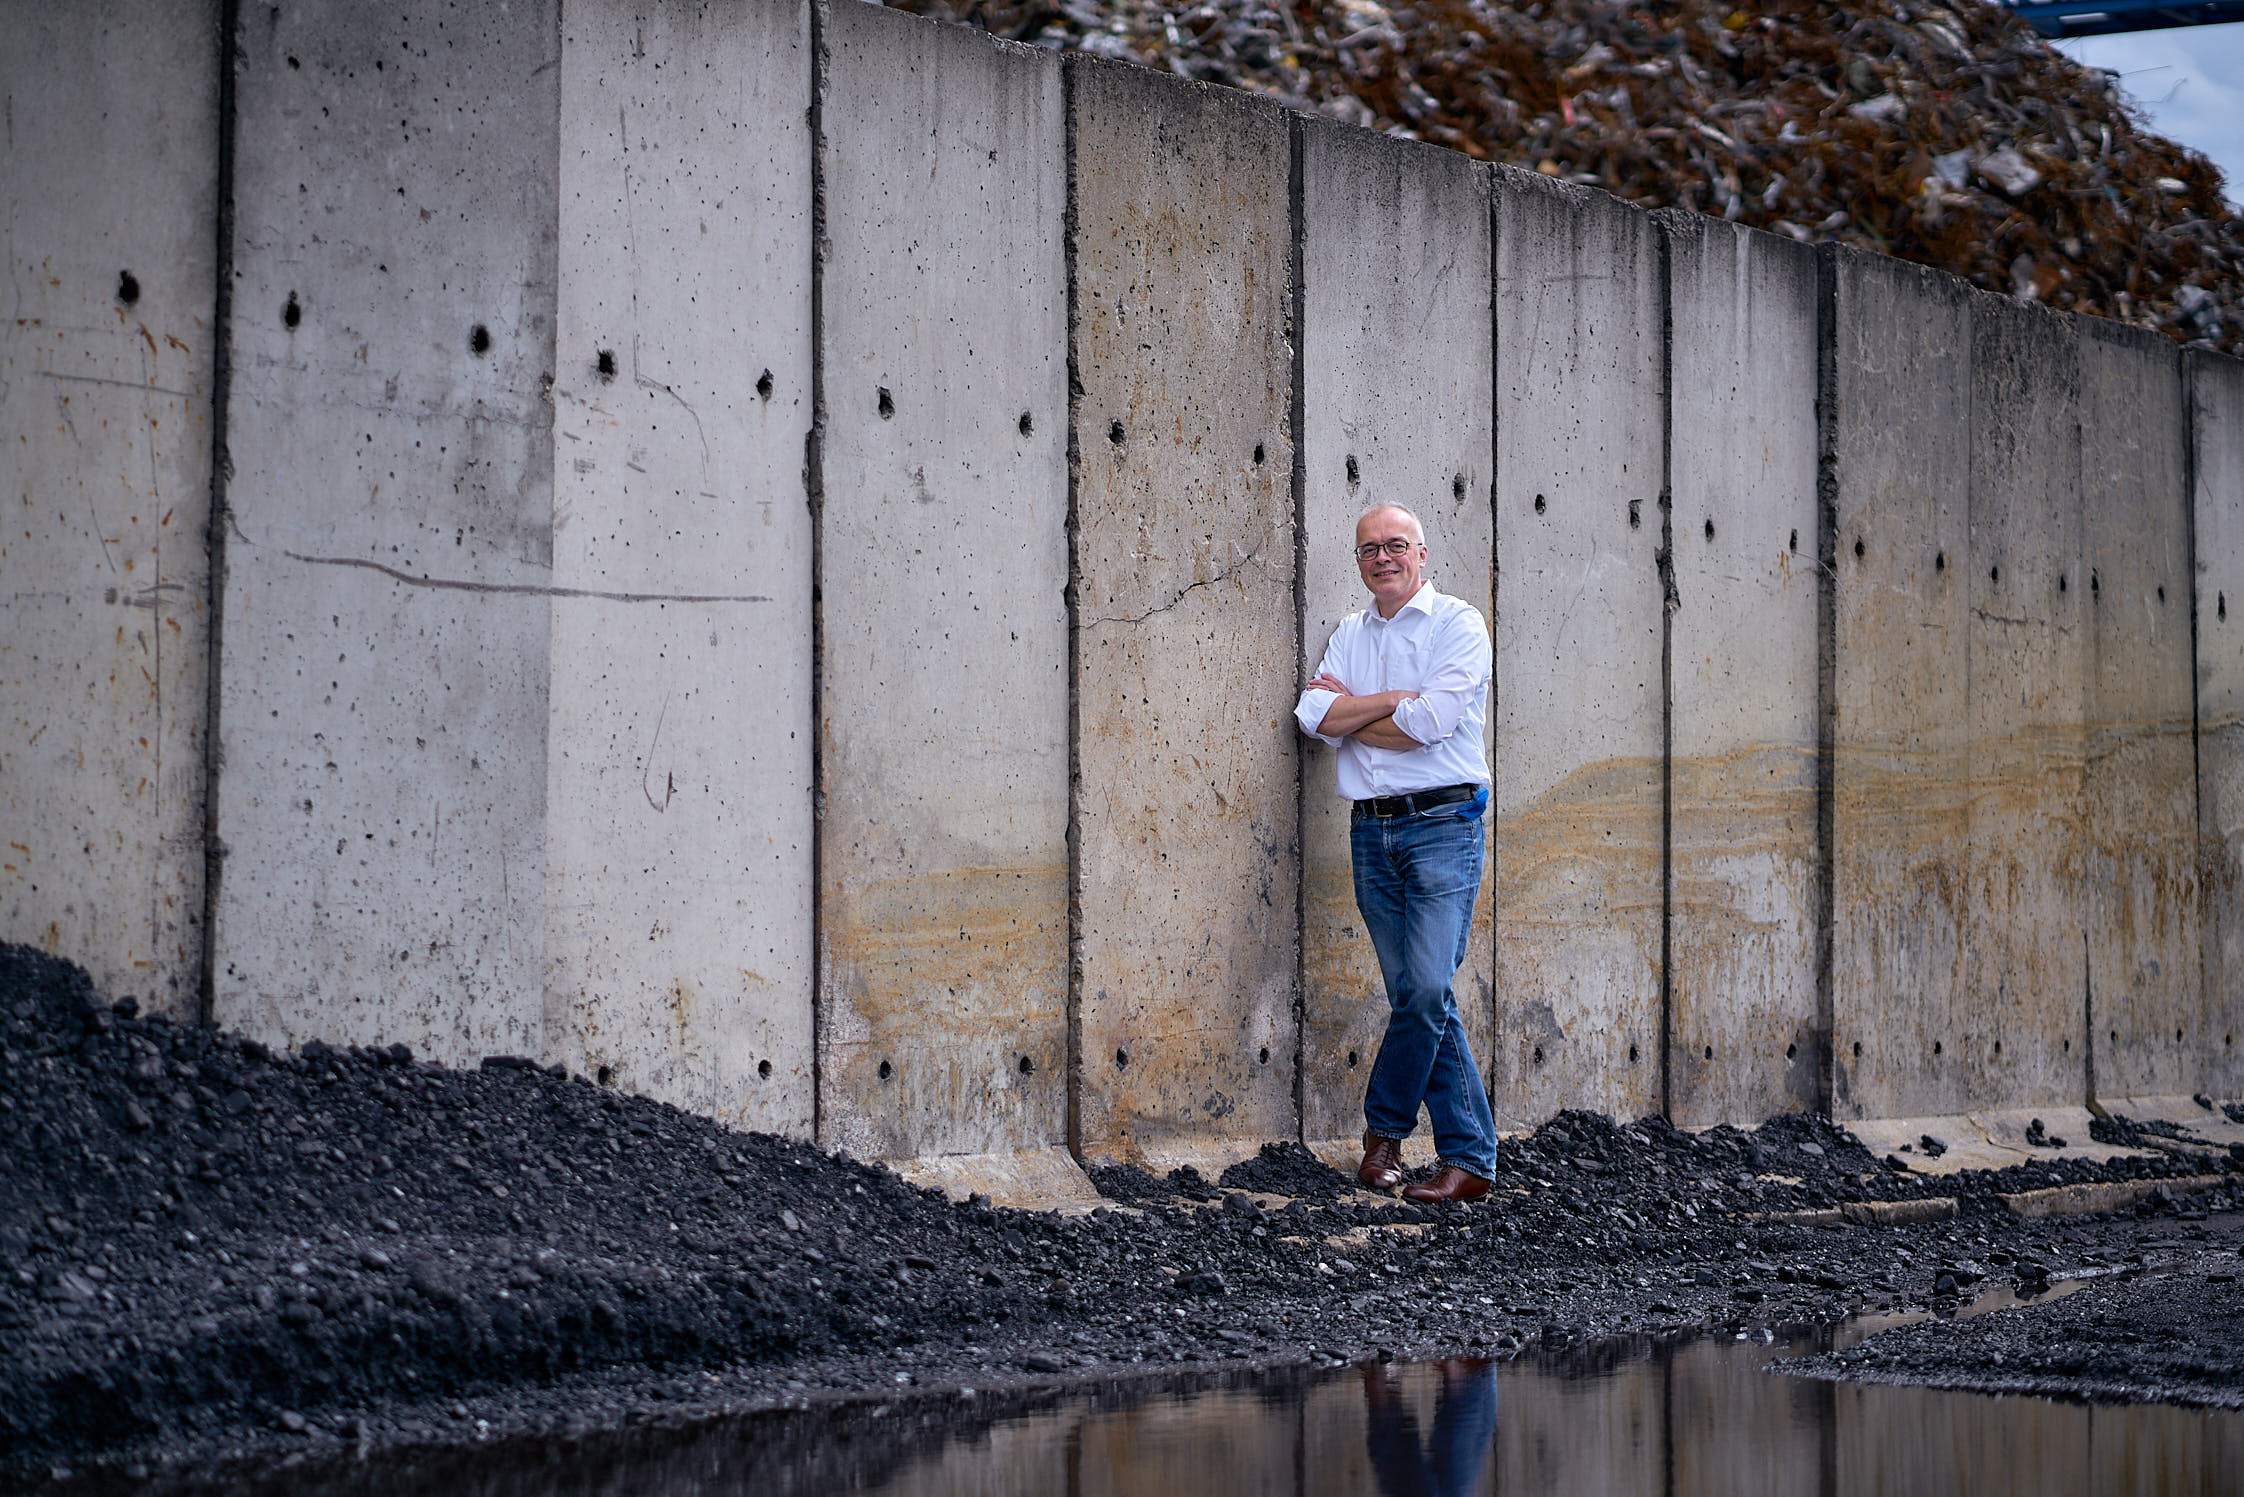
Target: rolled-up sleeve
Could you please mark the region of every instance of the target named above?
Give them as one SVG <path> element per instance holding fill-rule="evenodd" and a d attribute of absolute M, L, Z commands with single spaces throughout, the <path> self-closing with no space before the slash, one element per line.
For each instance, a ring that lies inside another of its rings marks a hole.
<path fill-rule="evenodd" d="M 1302 732 L 1330 746 L 1338 746 L 1345 740 L 1317 731 L 1335 701 L 1339 699 L 1338 694 L 1323 689 L 1307 689 L 1302 694 L 1296 708 L 1296 720 Z"/>
<path fill-rule="evenodd" d="M 1303 691 L 1297 703 L 1295 718 L 1302 733 L 1336 748 L 1344 742 L 1344 738 L 1324 734 L 1318 729 L 1340 694 L 1327 690 L 1311 688 Z M 1337 630 L 1326 649 L 1313 675 L 1333 675 L 1337 680 L 1339 635 Z"/>
<path fill-rule="evenodd" d="M 1469 707 L 1484 694 L 1491 676 L 1493 651 L 1487 625 L 1477 609 L 1459 608 L 1444 621 L 1431 643 L 1424 682 L 1417 697 L 1398 706 L 1392 717 L 1398 729 L 1424 746 L 1439 743 L 1452 736 Z"/>

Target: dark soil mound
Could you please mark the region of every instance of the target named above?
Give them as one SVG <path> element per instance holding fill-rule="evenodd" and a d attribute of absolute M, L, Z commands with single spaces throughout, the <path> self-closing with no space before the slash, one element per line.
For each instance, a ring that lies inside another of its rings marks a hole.
<path fill-rule="evenodd" d="M 1355 1183 L 1316 1157 L 1303 1144 L 1287 1141 L 1264 1144 L 1256 1157 L 1234 1164 L 1222 1172 L 1219 1183 L 1226 1189 L 1278 1194 L 1309 1200 L 1332 1201 Z"/>
<path fill-rule="evenodd" d="M 1078 49 L 1267 94 L 1300 108 L 1602 188 L 1643 206 L 1686 208 L 1802 239 L 1834 240 L 1948 270 L 1987 290 L 2158 328 L 2174 337 L 2244 353 L 2244 223 L 2223 196 L 2221 173 L 2204 158 L 2149 131 L 2106 73 L 2072 62 L 2000 5 L 1896 0 L 1806 0 L 1744 9 L 1724 0 L 1633 6 L 1566 0 L 1517 6 L 1490 1 L 1208 0 L 1187 9 L 1136 0 L 898 0 L 901 7 L 1048 46 Z"/>

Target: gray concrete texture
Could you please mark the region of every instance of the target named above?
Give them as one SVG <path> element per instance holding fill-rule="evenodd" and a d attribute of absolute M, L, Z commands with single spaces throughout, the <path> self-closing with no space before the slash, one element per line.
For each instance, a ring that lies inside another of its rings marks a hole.
<path fill-rule="evenodd" d="M 18 2 L 0 6 L 0 105 L 9 124 L 0 160 L 0 248 L 8 293 L 0 314 L 0 489 L 9 510 L 0 552 L 0 934 L 82 962 L 102 989 L 183 1018 L 195 1014 L 203 951 L 203 836 L 209 597 L 207 574 L 219 120 L 217 6 L 164 0 L 109 0 L 71 8 Z"/>
<path fill-rule="evenodd" d="M 1816 812 L 1819 631 L 1817 496 L 1818 264 L 1812 248 L 1694 215 L 1662 216 L 1669 246 L 1671 483 L 1676 607 L 1671 618 L 1671 847 L 1669 1116 L 1683 1127 L 1819 1107 L 1821 1049 L 1817 973 L 1820 877 Z"/>
<path fill-rule="evenodd" d="M 2196 692 L 2198 771 L 2198 856 L 2208 1083 L 2226 1097 L 2244 1089 L 2244 362 L 2212 354 L 2188 355 L 2196 625 Z"/>
<path fill-rule="evenodd" d="M 2081 374 L 2081 496 L 2087 597 L 2083 897 L 2098 1098 L 2186 1094 L 2205 1086 L 2206 1038 L 2196 868 L 2196 770 L 2193 735 L 2186 418 L 2180 350 L 2160 334 L 2083 318 L 2077 327 Z"/>
<path fill-rule="evenodd" d="M 821 1140 L 865 1157 L 998 1152 L 1065 1143 L 1067 1083 L 1068 550 L 1065 104 L 1057 56 L 850 2 L 828 11 L 824 127 L 822 534 L 820 997 Z"/>
<path fill-rule="evenodd" d="M 1492 1099 L 1501 1126 L 1532 1125 L 1569 1106 L 1634 1118 L 1660 1109 L 1663 729 L 1661 527 L 1663 472 L 1663 315 L 1657 231 L 1650 216 L 1602 194 L 1503 168 L 1495 173 L 1497 420 L 1495 519 L 1497 547 L 1495 836 L 1497 1037 L 1490 1060 Z"/>
<path fill-rule="evenodd" d="M 1960 1112 L 1966 1104 L 1928 1068 L 1933 1030 L 1949 1026 L 1961 982 L 1966 871 L 1966 659 L 1971 345 L 1968 303 L 1962 284 L 1917 266 L 1841 251 L 1835 262 L 1831 410 L 1835 487 L 1831 497 L 1835 587 L 1832 799 L 1834 1116 L 1855 1119 Z"/>
<path fill-rule="evenodd" d="M 559 28 L 552 2 L 467 10 L 416 0 L 381 10 L 245 7 L 238 35 L 227 535 L 218 695 L 222 868 L 215 913 L 217 1021 L 271 1043 L 401 1041 L 433 1059 L 471 1062 L 487 1052 L 536 1053 L 542 1032 L 548 629 L 553 537 L 552 422 L 544 384 L 553 368 Z"/>
<path fill-rule="evenodd" d="M 2086 981 L 2090 943 L 2084 925 L 2085 708 L 2089 623 L 2083 547 L 2078 340 L 2071 320 L 2005 299 L 1976 294 L 1971 300 L 1971 424 L 1966 649 L 1969 807 L 1963 979 L 1948 1010 L 1927 1025 L 1917 1063 L 1925 1083 L 1961 1105 L 1998 1109 L 2081 1095 L 2087 1080 Z"/>
<path fill-rule="evenodd" d="M 808 1135 L 814 1114 L 811 1006 L 811 528 L 803 466 L 812 407 L 809 295 L 811 223 L 809 16 L 803 3 L 632 5 L 600 0 L 567 6 L 560 54 L 557 332 L 552 364 L 554 521 L 546 762 L 543 1054 L 580 1072 L 745 1126 Z"/>
<path fill-rule="evenodd" d="M 1294 581 L 1291 406 L 1289 136 L 1284 113 L 1263 101 L 1130 68 L 1069 60 L 1074 166 L 1075 519 L 1072 566 L 1076 637 L 1076 1121 L 1073 1138 L 1085 1155 L 1163 1158 L 1297 1134 L 1294 1076 L 1299 851 L 1293 672 L 1270 667 L 1300 656 Z"/>
<path fill-rule="evenodd" d="M 1303 631 L 1305 673 L 1314 668 L 1335 626 L 1369 601 L 1350 550 L 1356 518 L 1372 503 L 1401 503 L 1418 514 L 1428 534 L 1430 581 L 1490 614 L 1493 588 L 1491 231 L 1486 170 L 1459 155 L 1329 123 L 1303 120 L 1302 131 Z M 1336 794 L 1332 749 L 1303 739 L 1303 1135 L 1316 1140 L 1360 1134 L 1362 1090 L 1389 1013 L 1382 979 L 1353 898 L 1348 804 Z M 1484 1068 L 1494 1039 L 1493 880 L 1484 877 L 1467 956 L 1454 984 L 1469 1040 Z M 1489 717 L 1486 748 L 1493 764 L 1494 716 Z"/>

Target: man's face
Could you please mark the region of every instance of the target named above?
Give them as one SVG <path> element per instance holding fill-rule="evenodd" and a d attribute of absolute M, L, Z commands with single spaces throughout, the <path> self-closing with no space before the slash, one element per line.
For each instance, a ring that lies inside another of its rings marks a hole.
<path fill-rule="evenodd" d="M 1417 528 L 1406 514 L 1388 508 L 1368 512 L 1357 524 L 1355 535 L 1357 563 L 1364 583 L 1380 606 L 1383 616 L 1413 596 L 1419 588 L 1428 553 Z M 1376 545 L 1379 549 L 1367 558 L 1365 547 Z"/>

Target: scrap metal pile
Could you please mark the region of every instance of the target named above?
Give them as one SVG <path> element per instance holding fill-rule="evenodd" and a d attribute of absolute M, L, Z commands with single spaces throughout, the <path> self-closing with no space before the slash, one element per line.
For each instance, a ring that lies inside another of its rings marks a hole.
<path fill-rule="evenodd" d="M 1602 188 L 1645 207 L 1683 207 L 1805 240 L 1833 239 L 1948 270 L 1987 290 L 2158 328 L 2178 340 L 2244 354 L 2244 221 L 2223 198 L 2221 174 L 2207 159 L 2151 132 L 2108 75 L 2064 57 L 2003 9 L 1973 0 L 1947 5 L 1878 0 L 1743 6 L 1720 0 L 1624 5 L 1558 0 L 1516 7 L 1479 1 L 1225 0 L 1169 8 L 1139 0 L 898 0 L 897 8 L 970 24 L 1022 41 L 1123 59 L 1271 96 L 1289 105 Z"/>

